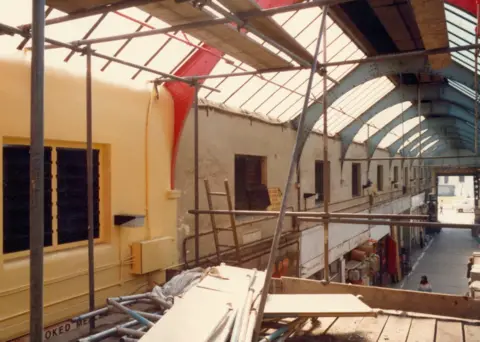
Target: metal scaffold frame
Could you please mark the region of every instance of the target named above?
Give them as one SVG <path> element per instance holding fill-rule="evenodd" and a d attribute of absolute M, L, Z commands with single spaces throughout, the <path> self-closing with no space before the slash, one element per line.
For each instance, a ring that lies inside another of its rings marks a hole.
<path fill-rule="evenodd" d="M 327 62 L 326 25 L 328 6 L 354 0 L 317 0 L 269 9 L 262 9 L 233 15 L 226 11 L 223 18 L 198 21 L 164 28 L 99 38 L 78 40 L 68 43 L 45 37 L 45 26 L 147 4 L 153 0 L 121 1 L 113 5 L 77 12 L 46 21 L 45 0 L 34 0 L 33 4 L 32 23 L 16 27 L 0 24 L 0 34 L 17 35 L 32 40 L 31 71 L 31 94 L 30 213 L 30 340 L 39 342 L 43 340 L 43 229 L 44 167 L 43 163 L 44 139 L 44 49 L 65 48 L 86 56 L 86 120 L 88 212 L 88 240 L 89 310 L 95 311 L 94 246 L 93 160 L 92 139 L 93 121 L 92 75 L 91 58 L 95 57 L 155 74 L 161 77 L 153 83 L 178 81 L 195 88 L 194 123 L 195 210 L 190 211 L 195 217 L 195 260 L 198 265 L 200 259 L 199 230 L 199 215 L 206 214 L 229 215 L 243 213 L 235 210 L 199 210 L 199 87 L 215 91 L 219 90 L 200 84 L 207 79 L 253 75 L 266 73 L 299 70 L 310 68 L 310 74 L 302 113 L 299 122 L 296 141 L 291 157 L 288 175 L 285 185 L 280 210 L 276 212 L 243 211 L 249 215 L 278 217 L 273 237 L 263 290 L 257 317 L 257 337 L 261 322 L 282 232 L 285 216 L 292 216 L 306 222 L 321 222 L 324 226 L 324 250 L 328 251 L 328 239 L 329 223 L 367 224 L 378 224 L 412 226 L 420 225 L 438 227 L 444 224 L 404 221 L 413 219 L 426 220 L 425 215 L 393 215 L 338 213 L 329 213 L 330 191 L 329 172 L 323 172 L 324 198 L 324 213 L 287 212 L 288 195 L 303 147 L 300 140 L 309 103 L 314 75 L 320 70 L 323 80 L 323 154 L 325 165 L 328 165 L 327 67 L 351 64 L 360 64 L 378 61 L 393 60 L 468 50 L 474 50 L 477 59 L 480 46 L 477 39 L 475 44 L 454 47 L 425 50 L 355 59 L 337 62 Z M 323 62 L 309 64 L 284 47 L 277 47 L 298 62 L 300 66 L 267 69 L 226 74 L 201 75 L 189 77 L 181 77 L 97 52 L 92 48 L 92 44 L 163 34 L 188 29 L 227 24 L 233 21 L 247 30 L 256 31 L 244 22 L 250 18 L 272 16 L 276 14 L 296 11 L 320 6 L 324 8 L 313 60 L 317 61 L 323 38 Z M 419 155 L 419 157 L 385 158 L 345 158 L 344 161 L 426 159 L 466 158 L 471 156 L 449 156 L 431 157 Z M 325 280 L 329 281 L 328 266 L 328 252 L 324 254 Z M 475 103 L 475 126 L 478 127 L 477 93 Z M 449 227 L 463 228 L 467 225 L 449 225 Z M 91 317 L 90 328 L 94 329 L 94 321 Z M 478 76 L 475 68 L 475 82 Z M 468 225 L 475 228 L 480 225 Z"/>

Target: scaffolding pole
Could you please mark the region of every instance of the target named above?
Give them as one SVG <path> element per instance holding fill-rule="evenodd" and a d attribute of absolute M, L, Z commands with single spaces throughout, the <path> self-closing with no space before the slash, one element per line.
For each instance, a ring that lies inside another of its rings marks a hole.
<path fill-rule="evenodd" d="M 199 89 L 198 84 L 195 84 L 194 89 L 195 89 L 194 98 L 194 206 L 197 211 L 199 208 L 199 95 Z M 194 228 L 195 232 L 195 262 L 197 267 L 200 262 L 200 245 L 199 241 L 200 237 L 200 230 L 199 215 L 195 214 Z"/>
<path fill-rule="evenodd" d="M 95 270 L 94 263 L 94 212 L 93 179 L 93 154 L 92 121 L 92 51 L 90 46 L 87 46 L 86 51 L 86 139 L 87 149 L 86 153 L 87 179 L 87 200 L 88 222 L 88 271 L 89 293 L 89 311 L 95 311 L 95 285 L 94 274 Z M 91 317 L 89 321 L 90 330 L 91 334 L 95 326 L 95 318 Z"/>
<path fill-rule="evenodd" d="M 422 132 L 422 128 L 421 109 L 422 111 L 421 102 L 421 85 L 419 82 L 418 86 L 417 99 L 417 107 L 419 126 L 418 130 L 419 138 L 419 156 L 422 157 L 422 138 L 421 134 Z"/>
<path fill-rule="evenodd" d="M 324 33 L 326 25 L 327 13 L 326 7 L 324 6 L 314 56 L 314 63 L 312 63 L 307 87 L 305 95 L 305 99 L 294 146 L 282 198 L 281 205 L 273 238 L 268 262 L 266 270 L 266 275 L 264 284 L 260 299 L 257 318 L 254 335 L 254 341 L 258 340 L 259 333 L 261 328 L 266 301 L 270 286 L 272 277 L 274 264 L 276 259 L 286 211 L 289 194 L 291 189 L 291 185 L 297 162 L 301 154 L 301 150 L 299 147 L 300 141 L 304 127 L 306 115 L 309 105 L 310 95 L 313 83 L 313 79 L 317 70 L 317 60 L 323 33 Z"/>
<path fill-rule="evenodd" d="M 474 228 L 480 228 L 480 224 L 464 224 L 437 222 L 428 222 L 424 221 L 420 222 L 398 221 L 382 220 L 340 219 L 330 218 L 320 218 L 305 216 L 303 217 L 302 216 L 298 217 L 298 221 L 309 222 L 326 222 L 344 224 L 366 224 L 371 226 L 376 225 L 395 225 L 409 227 L 414 227 L 421 226 L 426 227 L 441 228 L 445 227 L 446 228 L 467 229 Z"/>
<path fill-rule="evenodd" d="M 32 0 L 32 27 L 31 86 L 30 153 L 30 228 L 30 314 L 30 341 L 35 342 L 43 342 L 43 291 L 44 257 L 43 253 L 44 243 L 44 66 L 45 26 L 45 0 Z"/>
<path fill-rule="evenodd" d="M 296 212 L 286 211 L 285 216 L 293 217 L 304 216 L 326 218 L 326 217 L 335 218 L 375 219 L 404 219 L 427 220 L 429 215 L 407 214 L 387 214 L 365 213 L 344 213 L 332 212 L 328 213 L 322 212 L 314 212 L 300 211 Z M 212 214 L 219 215 L 232 215 L 230 214 L 239 215 L 259 216 L 268 217 L 275 217 L 280 215 L 280 211 L 264 211 L 242 210 L 190 210 L 187 212 L 191 214 L 208 215 Z"/>
<path fill-rule="evenodd" d="M 328 150 L 329 150 L 328 124 L 327 95 L 327 68 L 323 68 L 323 91 L 322 95 L 323 103 L 323 160 L 324 170 L 323 175 L 324 205 L 324 212 L 328 215 L 329 211 L 330 193 L 330 182 L 329 180 L 330 172 Z M 323 230 L 324 228 L 324 280 L 329 282 L 329 260 L 328 256 L 329 248 L 329 225 L 328 220 L 324 222 Z M 324 27 L 323 34 L 323 62 L 327 63 L 327 31 Z M 325 16 L 328 14 L 328 7 L 324 7 L 324 13 L 321 14 Z M 320 40 L 321 34 L 319 38 Z"/>
<path fill-rule="evenodd" d="M 369 57 L 361 59 L 350 60 L 341 62 L 331 62 L 320 64 L 320 67 L 326 67 L 342 65 L 359 64 L 363 64 L 373 62 L 378 62 L 386 60 L 393 60 L 413 57 L 424 56 L 448 53 L 475 49 L 480 48 L 480 44 L 471 44 L 462 46 L 436 49 L 420 50 L 410 52 L 393 54 L 388 54 Z M 261 69 L 253 71 L 249 71 L 233 73 L 217 74 L 210 74 L 194 76 L 187 78 L 193 80 L 199 80 L 219 78 L 243 76 L 258 75 L 268 73 L 301 70 L 307 69 L 307 67 L 299 66 L 292 67 L 285 67 Z"/>
<path fill-rule="evenodd" d="M 477 157 L 474 155 L 460 155 L 454 156 L 451 155 L 447 156 L 427 156 L 405 157 L 385 157 L 371 158 L 368 160 L 375 161 L 393 161 L 398 160 L 402 161 L 407 160 L 424 160 L 447 159 L 459 159 Z M 339 160 L 343 161 L 365 161 L 369 159 L 367 158 L 344 158 Z"/>

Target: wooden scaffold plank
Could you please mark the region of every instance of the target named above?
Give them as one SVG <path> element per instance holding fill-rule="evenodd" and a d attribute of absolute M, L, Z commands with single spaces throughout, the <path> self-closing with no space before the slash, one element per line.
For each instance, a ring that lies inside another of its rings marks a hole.
<path fill-rule="evenodd" d="M 459 342 L 464 341 L 463 336 L 462 322 L 451 322 L 437 321 L 436 338 L 436 342 Z"/>
<path fill-rule="evenodd" d="M 405 342 L 409 333 L 410 328 L 412 319 L 407 317 L 389 316 L 389 317 L 382 333 L 378 341 L 399 342 Z"/>
<path fill-rule="evenodd" d="M 411 323 L 410 332 L 408 336 L 407 342 L 433 342 L 435 337 L 435 326 L 436 322 L 435 319 L 430 319 L 414 318 Z"/>

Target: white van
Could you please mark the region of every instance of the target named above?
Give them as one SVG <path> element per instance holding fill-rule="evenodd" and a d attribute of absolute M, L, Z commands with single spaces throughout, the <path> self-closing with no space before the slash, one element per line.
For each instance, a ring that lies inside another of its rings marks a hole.
<path fill-rule="evenodd" d="M 467 199 L 458 200 L 454 202 L 454 207 L 457 213 L 470 212 L 474 212 L 474 199 L 472 198 L 465 198 Z"/>

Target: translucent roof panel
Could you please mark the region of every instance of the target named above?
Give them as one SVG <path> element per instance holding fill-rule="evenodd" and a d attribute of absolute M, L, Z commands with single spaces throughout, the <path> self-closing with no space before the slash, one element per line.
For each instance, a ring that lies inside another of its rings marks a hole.
<path fill-rule="evenodd" d="M 365 124 L 362 127 L 354 138 L 354 141 L 362 143 L 366 141 L 370 137 L 376 133 L 386 125 L 399 116 L 406 110 L 412 106 L 411 102 L 405 101 L 407 102 L 400 103 L 386 109 L 378 113 Z M 390 132 L 387 134 L 395 134 Z"/>
<path fill-rule="evenodd" d="M 424 129 L 419 132 L 418 131 L 410 136 L 409 138 L 404 140 L 400 146 L 399 150 L 397 152 L 403 150 L 405 146 L 407 146 L 414 141 L 420 138 L 428 129 Z"/>
<path fill-rule="evenodd" d="M 398 125 L 389 132 L 392 134 L 387 134 L 382 140 L 379 144 L 378 147 L 382 148 L 386 148 L 396 141 L 396 140 L 401 138 L 403 134 L 405 134 L 419 124 L 419 120 L 421 122 L 425 121 L 423 115 L 420 119 L 418 118 L 413 118 L 405 121 L 405 122 Z"/>
<path fill-rule="evenodd" d="M 221 92 L 213 92 L 202 87 L 200 97 L 232 107 L 262 115 L 270 120 L 284 122 L 298 115 L 302 109 L 310 70 L 298 70 L 287 72 L 265 74 L 261 75 L 208 79 L 206 85 L 217 88 Z M 203 49 L 203 43 L 183 31 L 147 37 L 96 44 L 91 47 L 101 53 L 166 73 L 175 73 L 195 51 Z M 96 38 L 168 27 L 168 24 L 136 8 L 130 8 L 123 10 L 52 25 L 46 26 L 46 36 L 65 42 L 69 42 L 87 38 Z M 333 103 L 328 111 L 329 134 L 335 134 L 356 118 L 379 99 L 393 89 L 393 85 L 386 77 L 373 80 L 361 85 Z M 313 54 L 321 21 L 322 9 L 315 7 L 276 15 L 272 18 L 280 25 L 308 51 Z M 131 67 L 93 57 L 93 76 L 107 81 L 128 86 L 148 87 L 150 81 L 159 77 L 159 73 L 140 71 Z M 364 54 L 331 18 L 327 16 L 325 40 L 327 45 L 327 61 L 331 62 L 365 58 Z M 85 57 L 62 48 L 46 50 L 46 64 L 67 70 L 85 77 Z M 16 0 L 0 7 L 0 22 L 13 26 L 17 26 L 31 22 L 31 0 Z M 209 51 L 221 58 L 211 73 L 232 73 L 244 71 L 254 71 L 252 67 L 230 56 Z M 0 39 L 0 54 L 7 54 L 15 58 L 29 60 L 29 55 L 15 49 L 23 39 L 4 35 Z M 343 79 L 357 65 L 328 66 L 327 90 Z M 308 100 L 311 105 L 322 96 L 324 90 L 322 78 L 318 74 L 314 76 L 311 96 Z M 250 32 L 248 36 L 293 65 L 299 65 L 289 57 Z M 48 14 L 48 19 L 66 15 L 62 11 L 54 10 Z M 322 130 L 321 119 L 315 128 Z M 211 12 L 214 17 L 220 17 L 218 13 Z M 323 51 L 318 55 L 322 62 Z"/>
<path fill-rule="evenodd" d="M 438 139 L 432 141 L 427 143 L 426 145 L 422 146 L 422 152 L 425 152 L 426 151 L 432 147 L 438 144 L 441 141 Z M 417 157 L 420 153 L 420 150 L 417 154 Z"/>
<path fill-rule="evenodd" d="M 448 34 L 450 47 L 462 46 L 464 45 L 475 44 L 475 36 L 476 18 L 468 13 L 458 8 L 447 3 L 445 3 L 445 10 Z M 474 54 L 474 50 L 467 50 L 465 51 L 454 52 L 451 54 L 453 60 L 467 68 L 473 71 L 474 69 L 474 62 L 475 58 Z"/>
<path fill-rule="evenodd" d="M 425 144 L 427 142 L 433 138 L 433 136 L 429 136 L 427 137 L 422 139 L 421 142 L 419 142 L 413 145 L 411 149 L 412 150 L 416 149 L 417 148 L 422 144 L 422 149 L 423 151 L 423 147 Z"/>
<path fill-rule="evenodd" d="M 328 133 L 332 135 L 336 134 L 354 120 L 357 120 L 358 117 L 395 87 L 391 81 L 385 77 L 375 79 L 371 80 L 353 89 L 341 97 L 332 104 L 327 112 L 328 124 Z M 315 127 L 318 130 L 323 131 L 323 115 Z"/>
<path fill-rule="evenodd" d="M 221 93 L 204 90 L 199 95 L 211 101 L 222 103 L 228 106 L 265 115 L 269 119 L 276 121 L 287 121 L 300 114 L 304 104 L 304 98 L 310 72 L 309 70 L 299 70 L 295 71 L 248 76 L 241 76 L 229 78 L 210 79 L 205 82 L 206 85 L 219 89 Z M 313 55 L 321 21 L 322 10 L 318 8 L 312 8 L 290 13 L 285 13 L 273 16 L 274 20 L 279 24 L 306 49 Z M 331 19 L 327 17 L 327 31 L 326 35 L 327 51 L 327 61 L 335 61 L 362 58 L 366 56 Z M 213 69 L 212 74 L 232 73 L 251 70 L 248 66 L 237 61 L 231 62 L 223 60 Z M 328 68 L 328 76 L 327 89 L 331 88 L 335 82 L 339 81 L 355 67 L 354 64 Z M 313 80 L 312 90 L 309 105 L 320 98 L 323 93 L 323 80 L 317 73 Z M 266 44 L 257 38 L 258 42 L 266 46 Z M 320 61 L 323 54 L 322 49 L 319 55 Z M 285 56 L 286 60 L 291 61 L 291 59 Z M 333 113 L 332 119 L 338 113 Z"/>

